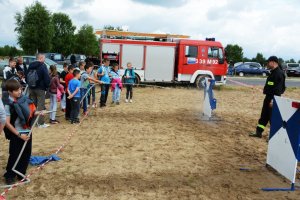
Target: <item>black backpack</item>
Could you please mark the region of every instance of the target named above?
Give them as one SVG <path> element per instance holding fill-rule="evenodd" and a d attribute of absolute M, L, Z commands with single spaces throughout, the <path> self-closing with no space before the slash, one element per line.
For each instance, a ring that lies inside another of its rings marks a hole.
<path fill-rule="evenodd" d="M 32 69 L 28 71 L 27 78 L 27 83 L 30 89 L 31 88 L 35 88 L 37 85 L 37 83 L 39 79 L 37 71 L 37 69 Z"/>

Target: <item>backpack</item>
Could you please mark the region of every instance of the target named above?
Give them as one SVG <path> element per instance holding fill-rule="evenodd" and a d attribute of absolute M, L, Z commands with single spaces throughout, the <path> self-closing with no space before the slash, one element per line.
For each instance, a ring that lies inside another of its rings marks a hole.
<path fill-rule="evenodd" d="M 7 104 L 5 105 L 9 105 L 10 114 L 10 123 L 14 126 L 15 123 L 18 117 L 24 129 L 30 129 L 32 125 L 36 108 L 32 100 L 25 96 L 21 96 L 20 99 L 19 98 L 17 102 L 10 102 Z M 6 139 L 10 140 L 14 135 L 7 127 L 4 127 L 3 131 L 4 131 Z"/>
<path fill-rule="evenodd" d="M 125 77 L 126 75 L 129 70 L 130 76 L 135 77 L 135 73 L 134 75 L 132 68 L 131 70 L 127 69 L 126 68 L 124 73 Z"/>
<path fill-rule="evenodd" d="M 27 83 L 30 88 L 35 88 L 37 86 L 37 82 L 39 79 L 37 71 L 37 69 L 33 69 L 29 70 L 29 71 L 27 75 Z"/>

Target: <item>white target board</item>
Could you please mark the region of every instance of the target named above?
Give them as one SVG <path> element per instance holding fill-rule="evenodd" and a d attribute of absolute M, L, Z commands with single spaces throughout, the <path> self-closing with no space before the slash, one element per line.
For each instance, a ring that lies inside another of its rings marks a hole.
<path fill-rule="evenodd" d="M 274 168 L 277 171 L 293 183 L 295 183 L 297 167 L 298 162 L 300 159 L 300 111 L 299 109 L 300 105 L 299 101 L 296 101 L 286 98 L 274 96 L 271 123 L 271 128 L 269 138 L 268 150 L 267 157 L 267 164 Z"/>

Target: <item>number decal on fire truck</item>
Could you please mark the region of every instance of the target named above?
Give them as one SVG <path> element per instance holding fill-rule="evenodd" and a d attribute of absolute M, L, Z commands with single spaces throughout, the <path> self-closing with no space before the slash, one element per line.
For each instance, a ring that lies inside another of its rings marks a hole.
<path fill-rule="evenodd" d="M 210 59 L 206 60 L 207 59 L 199 59 L 199 64 L 202 65 L 206 65 L 204 64 L 212 65 L 210 64 L 215 65 L 219 64 L 218 61 L 219 60 L 214 60 Z"/>
<path fill-rule="evenodd" d="M 199 59 L 199 60 L 195 58 L 188 58 L 187 60 L 187 64 L 195 64 L 206 65 L 204 64 L 211 65 L 215 65 L 219 64 L 218 61 L 219 60 L 214 60 L 210 59 L 206 60 L 208 59 Z"/>

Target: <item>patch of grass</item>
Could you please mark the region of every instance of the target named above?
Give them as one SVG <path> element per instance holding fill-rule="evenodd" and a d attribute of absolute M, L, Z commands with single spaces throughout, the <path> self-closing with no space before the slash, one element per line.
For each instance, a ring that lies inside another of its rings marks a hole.
<path fill-rule="evenodd" d="M 214 89 L 220 91 L 247 91 L 252 90 L 252 88 L 240 86 L 232 86 L 226 85 L 223 85 L 219 86 L 215 86 Z"/>
<path fill-rule="evenodd" d="M 299 90 L 299 87 L 290 87 L 286 88 L 286 91 L 293 92 Z"/>

